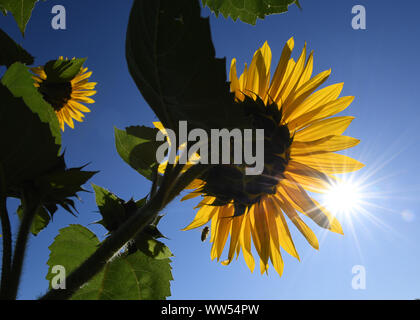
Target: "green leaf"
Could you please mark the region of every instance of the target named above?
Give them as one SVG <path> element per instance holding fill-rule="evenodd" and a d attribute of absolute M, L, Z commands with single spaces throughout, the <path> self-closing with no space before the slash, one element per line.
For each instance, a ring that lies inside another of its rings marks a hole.
<path fill-rule="evenodd" d="M 100 222 L 107 230 L 112 231 L 116 230 L 126 219 L 125 209 L 123 205 L 123 201 L 115 195 L 109 191 L 99 186 L 92 184 L 95 193 L 96 203 L 99 209 L 102 216 L 102 220 Z"/>
<path fill-rule="evenodd" d="M 109 232 L 117 230 L 119 226 L 127 220 L 136 210 L 144 205 L 146 201 L 146 198 L 140 200 L 136 202 L 132 200 L 126 202 L 107 190 L 99 186 L 92 184 L 95 194 L 96 202 L 103 219 L 96 223 L 102 224 Z M 165 259 L 171 257 L 172 253 L 166 245 L 155 239 L 164 237 L 157 227 L 158 224 L 162 216 L 159 216 L 140 233 L 135 237 L 134 242 L 129 244 L 129 250 L 131 253 L 136 252 L 136 248 L 141 251 L 149 257 L 156 259 Z"/>
<path fill-rule="evenodd" d="M 67 82 L 71 81 L 79 72 L 87 58 L 80 58 L 78 59 L 66 60 L 62 59 L 54 60 L 47 62 L 44 68 L 47 77 L 47 81 L 50 81 L 54 83 Z"/>
<path fill-rule="evenodd" d="M 295 0 L 202 0 L 203 5 L 209 7 L 217 16 L 221 13 L 226 18 L 230 16 L 235 22 L 238 18 L 244 22 L 255 25 L 257 18 L 264 19 L 266 15 L 273 14 L 283 13 L 288 11 L 288 5 L 295 4 L 301 9 L 299 1 Z"/>
<path fill-rule="evenodd" d="M 25 64 L 30 65 L 34 63 L 34 58 L 18 44 L 11 38 L 0 28 L 0 42 L 2 45 L 2 49 L 0 52 L 0 65 L 4 65 L 8 67 L 16 62 L 21 62 Z"/>
<path fill-rule="evenodd" d="M 206 129 L 224 127 L 228 128 L 230 121 L 234 123 L 231 127 L 238 127 L 237 123 L 241 123 L 242 118 L 240 113 L 236 107 L 226 79 L 226 66 L 225 59 L 217 59 L 211 37 L 208 19 L 201 18 L 199 1 L 193 0 L 165 0 L 159 1 L 135 0 L 131 12 L 127 31 L 126 46 L 126 57 L 130 73 L 143 96 L 165 127 L 178 131 L 178 121 L 187 119 L 189 129 L 196 127 Z"/>
<path fill-rule="evenodd" d="M 22 33 L 24 35 L 27 24 L 31 16 L 35 3 L 39 0 L 0 0 L 0 6 L 3 14 L 7 14 L 7 11 L 10 11 L 18 25 L 18 26 Z"/>
<path fill-rule="evenodd" d="M 24 94 L 23 99 L 13 94 L 18 91 L 26 91 L 31 92 L 30 88 L 25 88 L 25 83 L 23 82 L 20 87 L 14 87 L 10 90 L 2 84 L 0 84 L 0 162 L 4 173 L 7 191 L 9 196 L 19 193 L 20 188 L 25 181 L 33 180 L 55 168 L 59 160 L 58 153 L 61 147 L 57 143 L 58 137 L 54 137 L 51 130 L 52 124 L 41 120 L 48 119 L 48 108 L 52 108 L 39 96 L 34 93 Z M 16 65 L 12 65 L 6 73 L 3 80 L 10 75 L 8 71 Z M 7 80 L 2 83 L 10 84 Z M 30 103 L 28 108 L 26 101 Z M 47 110 L 42 110 L 42 108 L 47 108 Z"/>
<path fill-rule="evenodd" d="M 33 113 L 38 115 L 42 122 L 49 124 L 51 133 L 55 139 L 56 144 L 61 144 L 61 133 L 57 117 L 52 107 L 44 100 L 42 96 L 35 87 L 33 78 L 27 67 L 18 62 L 10 66 L 0 82 L 7 87 L 16 98 L 22 98 L 25 103 Z M 35 136 L 27 141 L 27 142 L 34 140 Z M 9 120 L 10 121 L 16 121 L 14 120 Z"/>
<path fill-rule="evenodd" d="M 130 255 L 123 254 L 108 262 L 102 271 L 79 289 L 71 298 L 75 300 L 137 300 L 164 299 L 170 295 L 170 281 L 173 280 L 171 272 L 170 259 L 157 260 L 148 257 L 139 251 Z M 60 265 L 65 267 L 67 275 L 75 269 L 96 250 L 100 243 L 96 235 L 86 228 L 79 225 L 72 225 L 66 228 L 61 229 L 59 234 L 49 248 L 51 252 L 48 262 L 49 270 L 46 279 L 51 282 L 55 274 L 52 274 L 52 268 L 56 265 Z"/>
<path fill-rule="evenodd" d="M 44 207 L 40 207 L 36 213 L 33 222 L 31 226 L 31 233 L 35 236 L 37 236 L 39 232 L 43 230 L 49 223 L 51 219 L 50 216 L 47 211 Z M 23 207 L 20 205 L 17 210 L 17 213 L 20 220 L 22 220 L 23 216 Z"/>
<path fill-rule="evenodd" d="M 1 80 L 0 93 L 0 165 L 5 177 L 7 196 L 20 197 L 22 188 L 28 184 L 35 190 L 44 210 L 49 211 L 51 218 L 59 205 L 70 212 L 75 209 L 73 200 L 69 197 L 76 197 L 78 191 L 84 191 L 81 186 L 97 172 L 85 171 L 80 168 L 73 168 L 67 169 L 65 163 L 63 155 L 59 155 L 60 151 L 61 133 L 59 129 L 57 118 L 53 109 L 42 97 L 34 86 L 34 81 L 26 66 L 19 63 L 14 63 L 8 69 Z M 38 219 L 32 233 L 38 233 L 50 221 L 45 212 L 40 212 Z"/>
<path fill-rule="evenodd" d="M 153 180 L 154 174 L 158 165 L 156 158 L 156 152 L 159 146 L 162 142 L 156 142 L 156 135 L 159 129 L 140 126 L 127 127 L 126 130 L 122 130 L 115 128 L 115 142 L 117 151 L 121 158 L 134 169 L 149 180 Z"/>

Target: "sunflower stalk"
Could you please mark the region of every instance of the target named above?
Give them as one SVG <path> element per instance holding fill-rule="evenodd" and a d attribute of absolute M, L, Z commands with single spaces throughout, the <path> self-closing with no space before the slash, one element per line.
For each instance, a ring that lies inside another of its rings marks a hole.
<path fill-rule="evenodd" d="M 12 254 L 12 244 L 11 227 L 7 209 L 6 200 L 7 200 L 5 188 L 5 184 L 2 166 L 0 164 L 0 216 L 2 228 L 3 247 L 2 266 L 1 282 L 0 295 L 0 299 L 5 299 L 5 292 L 8 287 L 8 283 L 10 275 L 11 268 Z"/>
<path fill-rule="evenodd" d="M 17 296 L 21 275 L 24 259 L 31 226 L 37 211 L 40 205 L 40 202 L 31 189 L 25 189 L 22 192 L 23 217 L 19 229 L 14 252 L 12 266 L 6 291 L 6 299 L 15 300 Z"/>
<path fill-rule="evenodd" d="M 181 165 L 177 165 L 172 168 L 172 170 L 166 171 L 161 185 L 145 206 L 139 208 L 133 216 L 132 216 L 109 237 L 103 241 L 99 248 L 73 272 L 66 278 L 66 289 L 58 290 L 50 290 L 39 300 L 63 300 L 68 299 L 83 285 L 93 278 L 119 250 L 146 227 L 152 223 L 162 209 L 180 193 L 183 189 L 180 185 L 189 184 L 203 173 L 203 169 L 191 168 L 174 180 L 174 173 L 180 172 L 178 170 Z"/>

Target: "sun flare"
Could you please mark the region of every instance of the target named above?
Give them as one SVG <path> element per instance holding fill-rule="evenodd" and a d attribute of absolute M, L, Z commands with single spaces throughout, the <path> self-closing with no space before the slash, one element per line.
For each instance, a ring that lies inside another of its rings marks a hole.
<path fill-rule="evenodd" d="M 357 183 L 353 181 L 349 180 L 342 180 L 332 184 L 328 191 L 324 194 L 324 204 L 333 214 L 338 215 L 345 215 L 356 214 L 362 202 L 363 195 L 361 186 Z"/>

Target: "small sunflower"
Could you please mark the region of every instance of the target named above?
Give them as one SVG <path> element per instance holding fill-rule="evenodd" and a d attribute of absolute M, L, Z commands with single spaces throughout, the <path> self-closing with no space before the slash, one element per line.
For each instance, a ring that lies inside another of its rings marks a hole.
<path fill-rule="evenodd" d="M 213 166 L 201 180 L 195 180 L 189 188 L 194 190 L 183 199 L 188 199 L 198 196 L 203 196 L 195 219 L 184 230 L 201 227 L 211 221 L 211 258 L 219 260 L 229 237 L 230 243 L 227 258 L 222 264 L 227 265 L 242 251 L 246 263 L 252 272 L 256 266 L 251 249 L 252 241 L 259 256 L 261 273 L 267 272 L 269 260 L 280 276 L 283 271 L 283 261 L 280 248 L 299 260 L 299 257 L 290 233 L 286 217 L 294 224 L 313 248 L 318 249 L 319 243 L 314 233 L 301 218 L 300 214 L 306 215 L 320 226 L 333 232 L 343 234 L 341 226 L 337 219 L 306 192 L 324 193 L 336 178 L 335 174 L 355 171 L 363 167 L 361 163 L 345 155 L 334 153 L 357 145 L 359 140 L 342 135 L 354 118 L 348 116 L 332 117 L 349 106 L 355 97 L 339 97 L 343 87 L 342 83 L 332 85 L 316 91 L 329 77 L 331 70 L 324 71 L 313 77 L 313 51 L 307 56 L 306 44 L 297 62 L 290 57 L 295 43 L 292 37 L 285 46 L 273 77 L 270 81 L 271 50 L 267 42 L 255 52 L 251 63 L 238 78 L 236 68 L 236 59 L 232 60 L 230 71 L 230 88 L 235 94 L 236 102 L 243 104 L 247 114 L 251 116 L 256 128 L 263 128 L 265 137 L 264 158 L 264 172 L 258 176 L 246 176 L 240 166 L 226 165 Z"/>
<path fill-rule="evenodd" d="M 35 85 L 44 98 L 54 109 L 56 114 L 62 131 L 64 131 L 64 124 L 66 123 L 69 127 L 74 128 L 73 119 L 79 122 L 83 121 L 84 115 L 82 112 L 87 113 L 91 111 L 83 103 L 91 104 L 95 102 L 90 97 L 97 93 L 94 89 L 97 83 L 93 82 L 88 82 L 92 72 L 87 72 L 88 68 L 81 68 L 77 75 L 71 81 L 56 83 L 48 79 L 43 66 L 30 69 L 37 75 L 32 77 L 35 81 Z M 59 60 L 63 60 L 63 57 L 59 57 Z"/>

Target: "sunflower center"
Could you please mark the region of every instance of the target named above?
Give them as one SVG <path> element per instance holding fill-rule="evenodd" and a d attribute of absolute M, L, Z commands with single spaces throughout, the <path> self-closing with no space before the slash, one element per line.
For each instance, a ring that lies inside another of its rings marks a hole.
<path fill-rule="evenodd" d="M 281 124 L 282 112 L 275 103 L 270 104 L 266 106 L 262 100 L 258 98 L 256 101 L 247 97 L 241 104 L 243 105 L 246 115 L 250 117 L 252 121 L 253 129 L 264 129 L 264 169 L 262 175 L 245 175 L 246 164 L 242 165 L 216 165 L 210 168 L 202 179 L 206 182 L 202 190 L 204 194 L 215 197 L 216 199 L 213 205 L 222 206 L 233 202 L 235 209 L 235 217 L 244 214 L 246 209 L 258 202 L 264 195 L 276 193 L 276 188 L 280 180 L 284 178 L 283 174 L 289 161 L 289 148 L 292 142 L 289 130 L 287 126 Z"/>
<path fill-rule="evenodd" d="M 71 99 L 72 87 L 71 82 L 56 83 L 44 81 L 40 85 L 39 90 L 43 96 L 46 101 L 53 107 L 55 111 L 60 111 L 67 103 Z"/>

